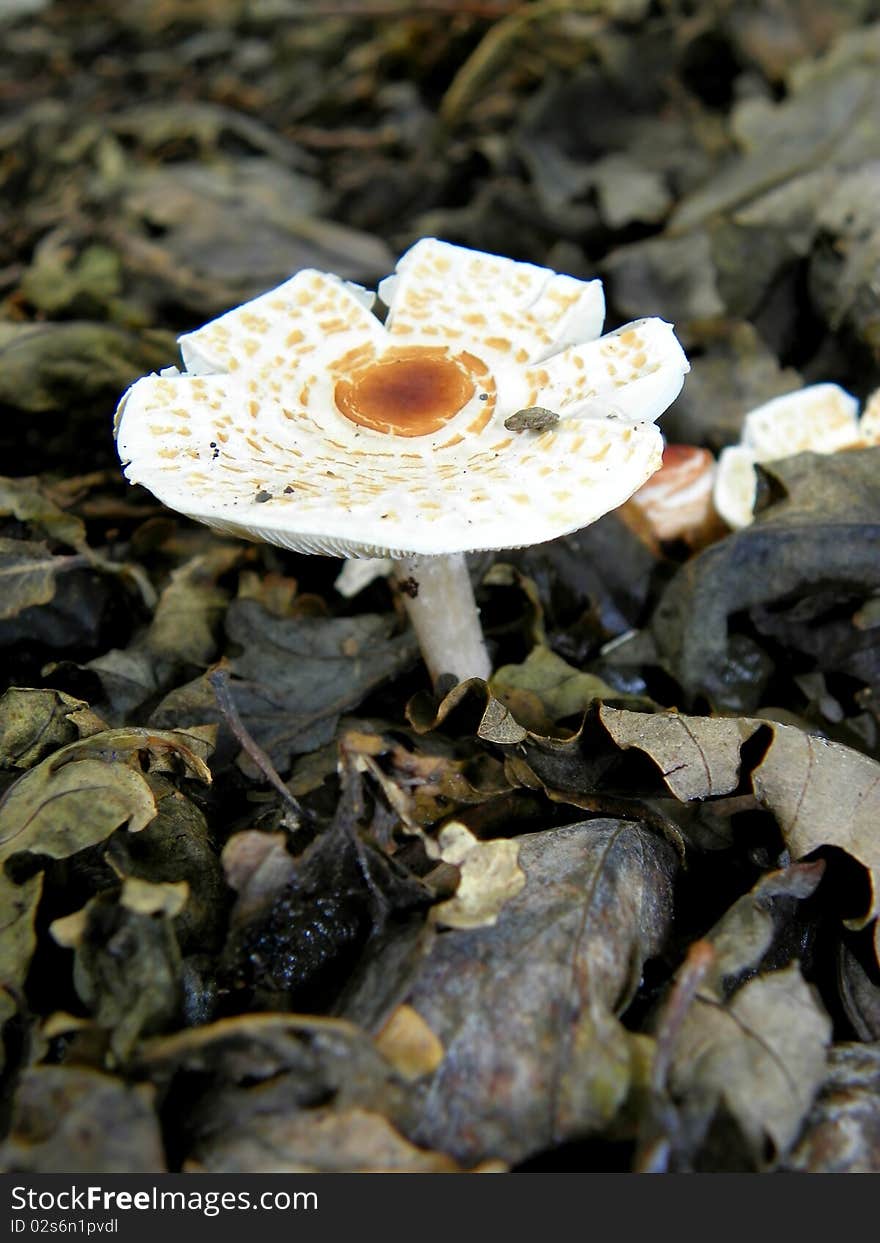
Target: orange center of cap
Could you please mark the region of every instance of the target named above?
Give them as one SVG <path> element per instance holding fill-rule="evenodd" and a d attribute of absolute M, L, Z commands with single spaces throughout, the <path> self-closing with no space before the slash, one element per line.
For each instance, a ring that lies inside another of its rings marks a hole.
<path fill-rule="evenodd" d="M 413 348 L 383 358 L 335 385 L 335 402 L 340 412 L 358 425 L 383 433 L 407 437 L 418 437 L 437 431 L 460 411 L 474 395 L 475 383 L 464 360 L 452 359 L 444 349 Z"/>

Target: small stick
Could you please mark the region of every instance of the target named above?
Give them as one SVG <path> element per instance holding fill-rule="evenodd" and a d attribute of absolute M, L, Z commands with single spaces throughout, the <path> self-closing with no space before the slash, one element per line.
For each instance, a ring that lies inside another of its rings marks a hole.
<path fill-rule="evenodd" d="M 266 753 L 253 738 L 244 726 L 232 697 L 228 675 L 225 670 L 216 669 L 209 675 L 208 680 L 213 688 L 218 705 L 231 731 L 243 749 L 273 787 L 277 790 L 293 813 L 295 819 L 292 827 L 297 828 L 301 827 L 303 819 L 302 809 L 283 781 Z"/>

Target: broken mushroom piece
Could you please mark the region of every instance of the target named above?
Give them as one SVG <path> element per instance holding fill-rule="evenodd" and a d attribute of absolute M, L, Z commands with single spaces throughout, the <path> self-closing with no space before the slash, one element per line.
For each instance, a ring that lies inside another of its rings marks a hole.
<path fill-rule="evenodd" d="M 876 393 L 859 421 L 857 399 L 835 383 L 820 383 L 776 398 L 746 414 L 740 444 L 722 449 L 719 459 L 713 497 L 716 511 L 732 529 L 739 529 L 752 522 L 757 494 L 756 464 L 771 462 L 803 452 L 830 454 L 842 449 L 880 443 L 880 422 L 875 405 Z"/>
<path fill-rule="evenodd" d="M 115 418 L 118 449 L 130 481 L 145 485 L 165 504 L 220 531 L 302 552 L 351 557 L 391 557 L 431 676 L 484 677 L 491 671 L 463 554 L 539 543 L 585 526 L 626 500 L 660 465 L 662 440 L 654 421 L 678 394 L 689 366 L 669 323 L 645 319 L 600 337 L 605 309 L 601 284 L 427 238 L 412 246 L 378 290 L 388 309 L 384 324 L 372 311 L 374 295 L 331 274 L 308 270 L 179 340 L 185 368 L 139 379 L 122 398 Z M 512 414 L 538 407 L 560 415 L 548 425 L 516 431 L 504 426 Z"/>

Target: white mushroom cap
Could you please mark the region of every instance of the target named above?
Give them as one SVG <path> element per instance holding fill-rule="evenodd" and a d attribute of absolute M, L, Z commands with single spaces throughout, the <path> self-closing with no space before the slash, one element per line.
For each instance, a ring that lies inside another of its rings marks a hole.
<path fill-rule="evenodd" d="M 709 450 L 691 445 L 666 444 L 661 468 L 634 495 L 631 503 L 642 512 L 653 535 L 659 540 L 692 539 L 699 537 L 713 517 L 713 486 L 716 469 L 715 458 Z"/>
<path fill-rule="evenodd" d="M 821 383 L 778 397 L 750 412 L 745 418 L 740 445 L 727 447 L 720 454 L 714 490 L 714 502 L 717 512 L 735 530 L 752 522 L 757 486 L 755 464 L 775 461 L 801 452 L 830 453 L 862 443 L 871 429 L 865 419 L 858 421 L 858 400 L 837 384 Z M 868 440 L 880 439 L 880 416 L 875 430 Z"/>
<path fill-rule="evenodd" d="M 117 444 L 129 480 L 146 485 L 162 502 L 221 531 L 302 551 L 348 556 L 437 554 L 540 543 L 588 524 L 626 500 L 660 465 L 662 440 L 654 421 L 679 393 L 688 364 L 670 325 L 658 319 L 641 320 L 599 338 L 604 314 L 602 286 L 529 265 L 426 238 L 411 248 L 379 289 L 389 308 L 385 325 L 371 311 L 373 295 L 334 276 L 306 269 L 276 288 L 180 339 L 185 373 L 146 376 L 128 390 L 117 409 Z M 547 407 L 561 417 L 541 432 L 506 430 L 507 417 L 533 405 Z"/>

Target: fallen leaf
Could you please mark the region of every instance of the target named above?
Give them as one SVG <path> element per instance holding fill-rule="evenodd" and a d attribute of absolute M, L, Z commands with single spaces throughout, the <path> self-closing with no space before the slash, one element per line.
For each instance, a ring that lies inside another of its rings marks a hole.
<path fill-rule="evenodd" d="M 273 618 L 253 600 L 235 600 L 226 614 L 227 637 L 243 650 L 228 663 L 234 678 L 229 687 L 245 727 L 281 771 L 290 767 L 290 756 L 313 750 L 332 739 L 340 714 L 357 704 L 371 689 L 408 667 L 416 659 L 417 647 L 411 632 L 393 637 L 393 618 L 369 615 L 348 618 Z M 202 678 L 166 695 L 151 719 L 165 727 L 193 719 L 223 721 L 211 685 Z"/>
<path fill-rule="evenodd" d="M 535 696 L 551 721 L 582 714 L 594 699 L 616 698 L 615 691 L 597 676 L 576 669 L 546 647 L 534 647 L 522 664 L 501 666 L 493 675 L 490 684 L 493 694 L 502 702 L 508 705 L 521 723 L 533 727 L 522 711 L 522 692 Z"/>
<path fill-rule="evenodd" d="M 104 723 L 89 708 L 88 704 L 58 691 L 13 687 L 0 696 L 0 766 L 25 770 L 31 768 L 52 752 L 79 738 L 89 736 L 105 728 Z"/>
<path fill-rule="evenodd" d="M 519 864 L 526 876 L 526 886 L 504 905 L 493 927 L 440 933 L 419 965 L 406 1000 L 430 1026 L 445 1050 L 445 1058 L 424 1089 L 418 1125 L 407 1133 L 421 1143 L 451 1154 L 466 1165 L 490 1156 L 514 1162 L 547 1146 L 603 1129 L 620 1109 L 630 1089 L 640 1036 L 630 1038 L 616 1017 L 629 1003 L 646 959 L 659 952 L 668 929 L 674 856 L 669 846 L 637 825 L 616 821 L 596 820 L 519 838 Z"/>
<path fill-rule="evenodd" d="M 856 597 L 851 609 L 880 590 L 880 574 L 875 549 L 880 531 L 880 447 L 828 455 L 803 454 L 761 468 L 784 498 L 758 514 L 755 523 L 704 550 L 682 566 L 667 588 L 652 618 L 652 629 L 660 651 L 689 697 L 704 695 L 719 707 L 748 712 L 757 708 L 762 684 L 743 676 L 732 646 L 731 621 L 732 615 L 760 608 L 776 611 L 796 599 L 802 617 L 811 596 L 816 596 L 820 616 Z M 877 631 L 860 631 L 852 622 L 830 652 L 822 653 L 821 644 L 811 652 L 818 669 L 870 674 L 863 681 L 880 679 Z M 787 646 L 816 643 L 808 613 L 807 624 L 787 627 Z M 855 652 L 862 652 L 862 667 L 853 663 Z"/>
<path fill-rule="evenodd" d="M 178 1018 L 182 999 L 182 962 L 171 919 L 182 911 L 187 895 L 187 885 L 154 884 L 134 878 L 126 881 L 118 898 L 106 892 L 92 899 L 83 909 L 54 922 L 49 931 L 60 945 L 74 950 L 74 982 L 78 996 L 91 1014 L 97 1027 L 109 1034 L 111 1063 L 126 1063 L 140 1038 L 165 1029 Z"/>
<path fill-rule="evenodd" d="M 666 787 L 681 801 L 714 798 L 734 792 L 742 780 L 749 779 L 756 801 L 773 814 L 793 859 L 802 859 L 823 847 L 834 846 L 846 852 L 865 869 L 869 892 L 866 909 L 847 920 L 852 927 L 862 927 L 876 917 L 880 900 L 880 845 L 875 831 L 877 792 L 880 787 L 880 764 L 857 751 L 789 726 L 751 718 L 705 718 L 668 713 L 635 713 L 602 706 L 599 717 L 618 747 L 639 749 L 655 760 Z M 768 745 L 749 772 L 742 772 L 741 746 L 761 730 L 767 731 Z"/>
<path fill-rule="evenodd" d="M 784 1164 L 784 1169 L 804 1173 L 880 1173 L 880 1046 L 876 1044 L 838 1044 L 829 1050 L 827 1075 L 807 1118 L 797 1143 Z"/>
<path fill-rule="evenodd" d="M 159 1122 L 153 1107 L 154 1091 L 147 1085 L 133 1085 L 89 1069 L 63 1066 L 39 1066 L 26 1069 L 19 1080 L 9 1137 L 0 1148 L 0 1168 L 23 1173 L 56 1174 L 62 1169 L 72 1175 L 87 1173 L 152 1174 L 167 1172 Z"/>
<path fill-rule="evenodd" d="M 0 1071 L 4 1065 L 6 1052 L 1 1029 L 19 1010 L 23 996 L 26 978 L 37 943 L 35 924 L 36 914 L 42 891 L 43 876 L 39 872 L 19 885 L 13 883 L 0 867 L 0 965 Z"/>
<path fill-rule="evenodd" d="M 139 763 L 146 756 L 159 771 L 172 755 L 193 777 L 210 782 L 210 772 L 202 759 L 186 743 L 200 741 L 180 733 L 132 729 L 104 731 L 61 748 L 15 781 L 0 801 L 0 862 L 22 852 L 63 859 L 108 837 L 119 826 L 126 823 L 131 833 L 144 829 L 157 815 L 156 801 Z"/>
<path fill-rule="evenodd" d="M 757 1166 L 786 1153 L 794 1140 L 825 1073 L 826 1049 L 830 1042 L 831 1022 L 812 989 L 804 982 L 796 963 L 788 968 L 752 978 L 724 1002 L 712 990 L 701 990 L 683 1021 L 674 1048 L 669 1081 L 670 1092 L 683 1114 L 695 1113 L 708 1127 L 718 1106 L 723 1106 L 737 1122 Z"/>

